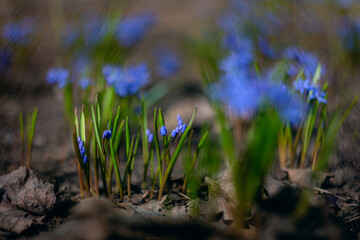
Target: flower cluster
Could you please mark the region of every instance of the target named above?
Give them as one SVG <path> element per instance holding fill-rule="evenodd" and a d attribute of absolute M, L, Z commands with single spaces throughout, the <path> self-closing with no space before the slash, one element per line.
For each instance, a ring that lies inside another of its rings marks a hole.
<path fill-rule="evenodd" d="M 115 87 L 115 92 L 122 97 L 125 97 L 129 95 L 133 95 L 139 92 L 140 89 L 147 83 L 150 76 L 147 66 L 144 62 L 138 65 L 124 67 L 116 65 L 105 65 L 102 70 L 106 81 L 107 81 L 108 85 Z"/>
<path fill-rule="evenodd" d="M 86 152 L 85 148 L 84 143 L 80 137 L 78 137 L 78 144 L 81 156 L 82 160 L 83 158 L 83 163 L 86 164 L 87 164 L 88 158 L 86 154 Z"/>
<path fill-rule="evenodd" d="M 1 34 L 3 38 L 4 38 L 11 43 L 12 43 L 24 46 L 29 44 L 31 40 L 31 36 L 35 30 L 35 28 L 34 19 L 30 18 L 26 18 L 18 22 L 16 22 L 6 23 L 2 28 Z"/>
<path fill-rule="evenodd" d="M 319 61 L 316 56 L 297 47 L 288 47 L 284 52 L 283 54 L 284 58 L 294 62 L 294 64 L 290 66 L 288 73 L 291 76 L 295 76 L 299 71 L 301 67 L 303 68 L 304 72 L 306 78 L 312 78 L 314 75 L 316 71 Z M 322 75 L 324 74 L 324 70 L 322 68 Z"/>
<path fill-rule="evenodd" d="M 68 82 L 69 76 L 69 72 L 67 69 L 58 67 L 56 68 L 51 68 L 47 71 L 47 75 L 46 79 L 48 84 L 53 84 L 57 83 L 59 87 L 59 88 L 63 88 Z"/>
<path fill-rule="evenodd" d="M 142 39 L 144 35 L 148 32 L 151 27 L 155 22 L 155 18 L 153 14 L 149 13 L 143 13 L 145 14 L 134 15 L 136 16 L 127 17 L 121 20 L 120 24 L 118 25 L 115 33 L 117 39 L 122 46 L 127 47 L 134 45 L 136 43 Z"/>
<path fill-rule="evenodd" d="M 157 62 L 157 68 L 156 66 L 157 73 L 159 76 L 165 78 L 170 76 L 177 72 L 179 70 L 181 62 L 179 56 L 173 51 L 165 47 L 162 47 L 157 49 L 155 53 Z"/>
<path fill-rule="evenodd" d="M 326 93 L 323 91 L 314 86 L 310 85 L 310 80 L 308 79 L 304 80 L 298 79 L 298 80 L 294 82 L 294 89 L 302 94 L 308 95 L 310 100 L 316 99 L 319 103 L 323 103 L 327 104 Z"/>
<path fill-rule="evenodd" d="M 172 130 L 171 135 L 171 137 L 175 138 L 179 133 L 184 133 L 187 127 L 187 125 L 182 123 L 184 122 L 183 121 L 180 115 L 177 115 L 177 126 L 176 128 Z"/>

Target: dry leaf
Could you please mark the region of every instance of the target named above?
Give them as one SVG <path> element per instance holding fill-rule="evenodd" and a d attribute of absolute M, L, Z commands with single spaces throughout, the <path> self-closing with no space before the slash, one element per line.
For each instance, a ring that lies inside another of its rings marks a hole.
<path fill-rule="evenodd" d="M 6 203 L 1 203 L 0 206 L 0 229 L 2 229 L 19 234 L 21 233 L 35 224 L 41 224 L 41 222 L 44 217 L 45 216 L 34 216 L 25 211 L 22 210 L 15 207 L 10 204 Z"/>
<path fill-rule="evenodd" d="M 32 170 L 29 170 L 24 167 L 20 167 L 19 169 L 15 170 L 9 174 L 0 177 L 0 189 L 1 197 L 2 201 L 12 204 L 12 205 L 32 213 L 39 215 L 43 215 L 52 210 L 55 204 L 56 198 L 54 191 L 54 186 L 49 183 L 44 183 L 36 177 Z"/>

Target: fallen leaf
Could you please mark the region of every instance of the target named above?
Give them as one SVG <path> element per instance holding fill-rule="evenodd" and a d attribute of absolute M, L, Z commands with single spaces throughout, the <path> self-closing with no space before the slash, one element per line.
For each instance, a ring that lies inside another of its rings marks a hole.
<path fill-rule="evenodd" d="M 43 220 L 44 216 L 36 216 L 32 215 L 25 211 L 17 208 L 10 204 L 6 203 L 1 203 L 0 206 L 0 229 L 2 229 L 19 234 L 23 232 L 25 230 L 36 224 L 40 225 L 42 220 Z"/>
<path fill-rule="evenodd" d="M 9 174 L 4 175 L 0 177 L 0 188 L 1 198 L 3 202 L 9 203 L 16 207 L 38 215 L 42 215 L 53 210 L 55 204 L 56 198 L 54 191 L 54 186 L 49 183 L 44 183 L 36 177 L 32 170 L 29 170 L 24 167 L 20 167 L 19 169 L 15 170 Z"/>

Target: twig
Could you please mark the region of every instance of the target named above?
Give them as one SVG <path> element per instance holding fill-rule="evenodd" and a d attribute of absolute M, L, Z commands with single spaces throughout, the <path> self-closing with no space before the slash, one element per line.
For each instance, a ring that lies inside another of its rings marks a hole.
<path fill-rule="evenodd" d="M 334 196 L 344 201 L 346 201 L 349 199 L 346 199 L 335 194 L 326 190 L 316 187 L 314 187 L 314 190 L 319 191 L 319 192 L 329 194 Z"/>

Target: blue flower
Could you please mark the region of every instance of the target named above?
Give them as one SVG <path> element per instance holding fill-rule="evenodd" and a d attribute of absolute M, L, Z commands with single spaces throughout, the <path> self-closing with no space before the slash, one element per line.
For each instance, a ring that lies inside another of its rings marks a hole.
<path fill-rule="evenodd" d="M 167 48 L 163 47 L 158 49 L 155 51 L 157 63 L 156 69 L 159 76 L 165 78 L 170 76 L 174 74 L 179 70 L 181 61 L 180 60 L 179 56 L 174 52 Z"/>
<path fill-rule="evenodd" d="M 276 56 L 276 54 L 274 50 L 267 39 L 263 37 L 259 37 L 258 40 L 258 46 L 260 51 L 266 56 L 271 59 L 274 59 Z"/>
<path fill-rule="evenodd" d="M 300 67 L 303 67 L 306 78 L 312 78 L 314 75 L 316 71 L 319 61 L 316 56 L 297 47 L 288 47 L 284 52 L 283 54 L 286 59 L 293 61 L 299 65 L 297 68 L 299 71 Z M 324 68 L 322 68 L 321 74 L 324 75 Z"/>
<path fill-rule="evenodd" d="M 73 66 L 74 64 L 74 73 L 77 83 L 78 87 L 79 86 L 83 89 L 85 89 L 90 85 L 92 80 L 91 81 L 90 75 L 92 66 L 91 65 L 89 58 L 85 55 L 81 55 L 76 57 Z"/>
<path fill-rule="evenodd" d="M 180 132 L 183 133 L 184 133 L 187 127 L 186 123 L 185 125 L 184 123 L 181 127 L 181 128 Z"/>
<path fill-rule="evenodd" d="M 65 27 L 61 34 L 62 43 L 65 47 L 69 47 L 73 45 L 75 43 L 80 39 L 80 31 L 74 27 L 69 25 Z"/>
<path fill-rule="evenodd" d="M 175 138 L 179 132 L 177 128 L 176 128 L 172 130 L 171 135 L 172 138 Z"/>
<path fill-rule="evenodd" d="M 246 64 L 252 61 L 254 56 L 253 51 L 254 53 L 254 47 L 252 41 L 247 37 L 231 32 L 226 34 L 225 35 L 223 39 L 223 44 L 225 48 L 236 53 L 243 55 L 243 60 Z"/>
<path fill-rule="evenodd" d="M 9 49 L 4 47 L 2 48 L 0 48 L 0 76 L 4 76 L 7 72 L 10 66 L 11 58 L 11 53 Z"/>
<path fill-rule="evenodd" d="M 134 95 L 139 92 L 140 89 L 148 82 L 150 75 L 146 64 L 143 63 L 138 65 L 134 66 L 123 67 L 111 65 L 107 65 L 103 67 L 103 73 L 107 83 L 115 88 L 115 92 L 122 97 L 125 97 L 129 95 Z"/>
<path fill-rule="evenodd" d="M 177 115 L 177 126 L 179 126 L 183 125 L 183 121 L 181 117 L 181 115 Z"/>
<path fill-rule="evenodd" d="M 105 139 L 109 140 L 112 136 L 112 131 L 110 130 L 105 130 L 103 133 L 103 139 Z"/>
<path fill-rule="evenodd" d="M 96 15 L 89 15 L 85 16 L 85 23 L 83 27 L 84 35 L 83 39 L 85 44 L 86 45 L 92 47 L 98 45 L 100 42 L 105 36 L 109 29 L 107 24 L 104 18 Z"/>
<path fill-rule="evenodd" d="M 294 82 L 294 88 L 296 91 L 300 91 L 301 94 L 307 93 L 309 91 L 310 87 L 310 80 L 308 79 L 304 80 L 298 79 L 298 80 Z"/>
<path fill-rule="evenodd" d="M 232 52 L 222 60 L 220 64 L 220 68 L 223 72 L 222 78 L 226 81 L 246 81 L 250 80 L 255 77 L 255 72 L 252 67 L 253 62 L 253 58 L 250 55 L 252 54 L 245 50 L 244 54 L 237 53 L 232 51 Z"/>
<path fill-rule="evenodd" d="M 46 77 L 48 85 L 49 84 L 53 84 L 57 83 L 60 89 L 61 88 L 62 88 L 67 84 L 69 76 L 69 72 L 67 69 L 58 67 L 56 68 L 50 68 L 47 72 L 47 77 Z"/>
<path fill-rule="evenodd" d="M 26 18 L 16 23 L 6 23 L 2 28 L 2 33 L 1 31 L 2 36 L 10 42 L 13 43 L 25 46 L 29 44 L 31 40 L 31 36 L 35 29 L 34 23 L 34 19 L 30 18 Z"/>
<path fill-rule="evenodd" d="M 86 165 L 88 161 L 88 158 L 86 154 L 83 159 L 84 166 L 85 165 Z"/>
<path fill-rule="evenodd" d="M 276 84 L 269 81 L 259 79 L 247 82 L 237 81 L 223 81 L 218 84 L 217 85 L 219 100 L 225 104 L 231 112 L 243 118 L 250 118 L 258 112 L 264 104 L 268 104 L 278 111 L 282 119 L 287 120 L 295 124 L 299 122 L 302 113 L 301 109 L 300 100 L 290 94 L 287 89 L 280 84 Z"/>
<path fill-rule="evenodd" d="M 144 13 L 146 14 L 141 14 L 129 17 L 122 19 L 115 32 L 117 40 L 119 41 L 122 46 L 127 47 L 134 45 L 136 43 L 141 40 L 155 22 L 155 16 L 149 13 Z"/>
<path fill-rule="evenodd" d="M 326 94 L 325 92 L 320 90 L 315 87 L 312 86 L 310 89 L 310 93 L 309 98 L 311 100 L 316 99 L 320 104 L 321 102 L 327 104 Z"/>
<path fill-rule="evenodd" d="M 148 142 L 151 143 L 152 143 L 154 136 L 151 132 L 148 136 Z"/>
<path fill-rule="evenodd" d="M 165 126 L 162 126 L 160 129 L 160 135 L 165 136 L 167 135 L 167 130 Z"/>

